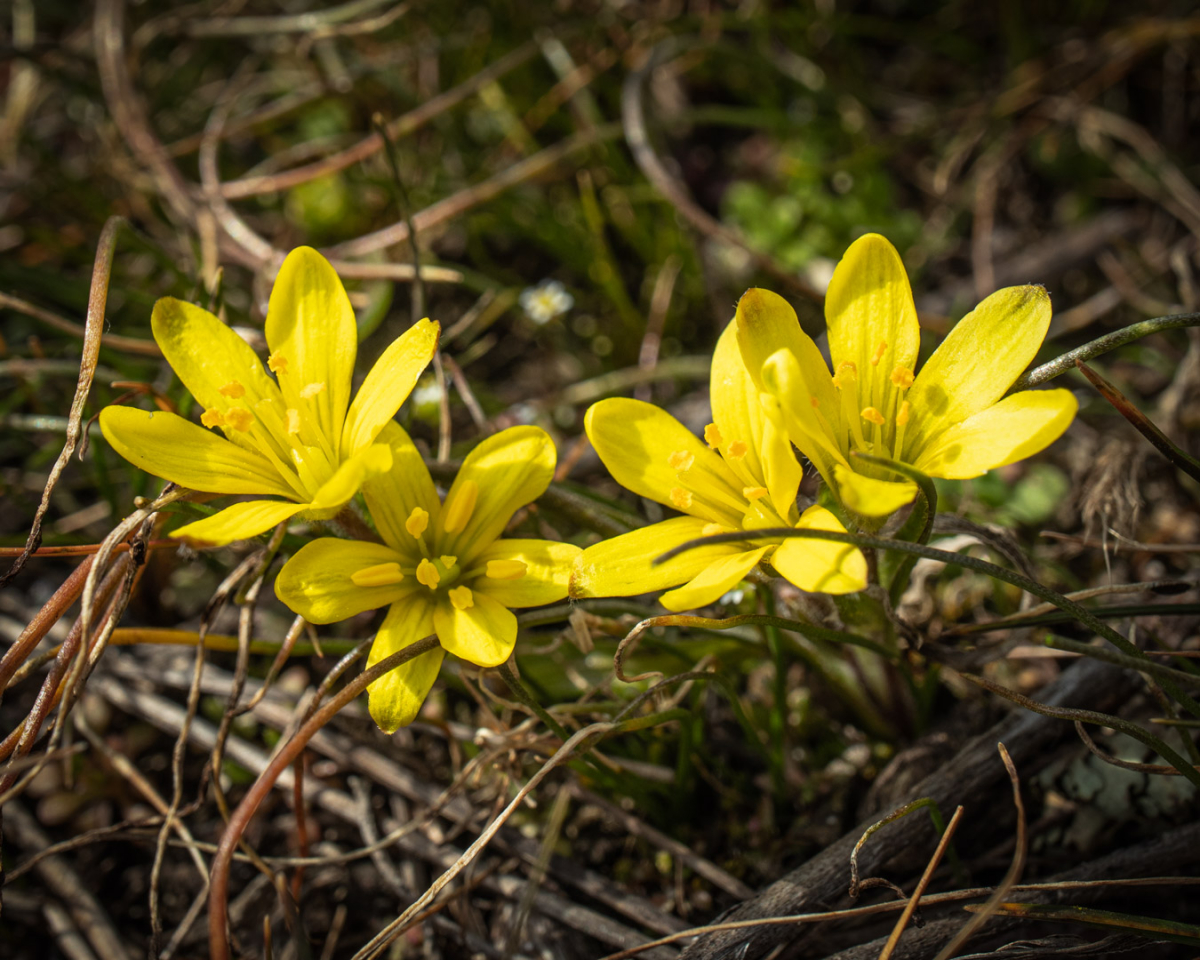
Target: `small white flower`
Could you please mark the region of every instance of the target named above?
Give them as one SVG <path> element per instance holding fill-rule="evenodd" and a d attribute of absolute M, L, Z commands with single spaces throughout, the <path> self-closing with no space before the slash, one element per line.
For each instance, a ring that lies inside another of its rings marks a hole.
<path fill-rule="evenodd" d="M 547 280 L 534 287 L 525 288 L 520 297 L 521 307 L 534 323 L 542 325 L 570 310 L 574 304 L 574 298 L 559 280 Z"/>
<path fill-rule="evenodd" d="M 439 406 L 442 400 L 443 390 L 434 378 L 425 378 L 413 391 L 411 395 L 413 407 Z"/>

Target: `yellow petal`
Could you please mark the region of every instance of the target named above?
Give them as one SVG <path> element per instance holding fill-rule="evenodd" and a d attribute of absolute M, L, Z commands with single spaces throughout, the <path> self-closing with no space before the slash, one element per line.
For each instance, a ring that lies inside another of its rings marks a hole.
<path fill-rule="evenodd" d="M 796 500 L 803 473 L 803 469 L 783 428 L 764 416 L 763 443 L 761 452 L 766 484 L 770 492 L 770 499 L 780 516 L 791 523 L 797 511 Z"/>
<path fill-rule="evenodd" d="M 339 465 L 332 476 L 317 491 L 310 506 L 313 511 L 327 511 L 336 510 L 355 496 L 366 480 L 389 471 L 393 463 L 391 448 L 386 443 L 375 443 L 361 449 Z"/>
<path fill-rule="evenodd" d="M 300 410 L 304 416 L 310 417 L 336 454 L 349 401 L 357 344 L 356 322 L 352 307 L 340 280 L 326 259 L 310 247 L 299 247 L 289 253 L 278 272 L 270 297 L 265 327 L 266 338 L 273 355 L 282 358 L 287 367 L 279 372 L 279 382 L 287 407 Z"/>
<path fill-rule="evenodd" d="M 436 544 L 436 552 L 458 556 L 465 569 L 472 565 L 475 558 L 499 536 L 515 512 L 541 495 L 552 480 L 556 459 L 556 451 L 552 440 L 542 429 L 531 426 L 519 426 L 504 430 L 484 440 L 468 454 L 446 498 L 447 503 L 454 501 L 469 482 L 477 486 L 477 496 L 464 527 L 451 534 L 441 533 Z"/>
<path fill-rule="evenodd" d="M 233 505 L 209 517 L 186 525 L 172 532 L 170 536 L 197 541 L 209 546 L 222 546 L 231 542 L 252 537 L 271 529 L 279 523 L 307 509 L 307 505 L 276 501 L 251 501 Z"/>
<path fill-rule="evenodd" d="M 663 606 L 675 613 L 704 606 L 713 603 L 735 586 L 755 567 L 772 545 L 768 545 L 751 550 L 737 553 L 714 561 L 683 586 L 664 594 L 660 599 Z"/>
<path fill-rule="evenodd" d="M 988 297 L 958 323 L 922 368 L 906 397 L 915 416 L 908 429 L 906 445 L 907 451 L 920 451 L 925 442 L 940 431 L 985 409 L 997 402 L 1034 358 L 1043 341 L 1051 319 L 1050 297 L 1042 287 L 1030 285 L 999 290 Z"/>
<path fill-rule="evenodd" d="M 719 339 L 714 351 L 710 376 L 710 399 L 714 421 L 720 433 L 723 446 L 735 441 L 743 441 L 747 447 L 741 462 L 754 478 L 760 479 L 765 475 L 759 457 L 765 420 L 758 399 L 759 392 L 742 359 L 737 343 L 737 325 L 735 320 L 728 324 Z"/>
<path fill-rule="evenodd" d="M 438 674 L 445 653 L 441 647 L 435 648 L 395 668 L 368 686 L 369 712 L 379 727 L 388 734 L 411 723 L 416 717 Z M 429 598 L 415 593 L 393 604 L 376 636 L 367 660 L 368 667 L 434 632 L 432 617 L 433 605 Z"/>
<path fill-rule="evenodd" d="M 312 623 L 326 624 L 346 619 L 362 612 L 383 607 L 416 590 L 415 578 L 407 577 L 401 582 L 384 586 L 366 587 L 355 584 L 351 578 L 355 572 L 388 563 L 401 563 L 406 559 L 387 546 L 364 541 L 321 538 L 305 545 L 283 566 L 275 581 L 275 594 L 290 609 Z"/>
<path fill-rule="evenodd" d="M 156 301 L 151 318 L 153 335 L 164 355 L 182 382 L 204 410 L 215 410 L 224 415 L 231 407 L 252 410 L 255 404 L 264 400 L 280 400 L 279 390 L 250 346 L 216 316 L 197 306 L 169 297 Z M 235 444 L 248 449 L 255 449 L 249 437 L 242 431 L 231 429 L 224 431 Z"/>
<path fill-rule="evenodd" d="M 625 398 L 610 398 L 592 405 L 585 416 L 585 429 L 600 458 L 618 483 L 637 494 L 710 521 L 735 523 L 737 514 L 728 507 L 713 507 L 698 503 L 685 506 L 687 498 L 671 497 L 674 489 L 714 494 L 717 500 L 742 502 L 742 484 L 717 454 L 672 416 L 652 404 Z M 677 452 L 692 457 L 685 482 L 681 484 L 678 472 L 670 463 Z"/>
<path fill-rule="evenodd" d="M 917 486 L 910 481 L 893 482 L 871 478 L 855 471 L 850 467 L 837 464 L 834 468 L 833 486 L 842 504 L 849 510 L 864 517 L 880 518 L 888 516 L 912 501 L 917 493 Z"/>
<path fill-rule="evenodd" d="M 865 558 L 858 548 L 848 544 L 810 539 L 791 538 L 783 540 L 769 561 L 779 573 L 802 590 L 835 594 L 854 592 L 866 588 L 867 566 Z M 819 505 L 807 508 L 797 524 L 797 528 L 846 532 L 845 528 L 831 512 Z"/>
<path fill-rule="evenodd" d="M 915 468 L 932 476 L 954 479 L 978 477 L 991 469 L 1019 461 L 1043 449 L 1059 437 L 1071 422 L 1077 410 L 1077 402 L 1068 389 L 1019 392 L 935 436 L 921 453 Z"/>
<path fill-rule="evenodd" d="M 652 562 L 664 553 L 688 541 L 704 536 L 708 522 L 701 518 L 685 516 L 674 518 L 606 540 L 585 549 L 571 575 L 569 595 L 573 598 L 634 596 L 667 588 L 688 581 L 719 559 L 742 552 L 744 545 L 728 543 L 698 547 L 656 566 Z"/>
<path fill-rule="evenodd" d="M 447 652 L 482 667 L 493 667 L 505 662 L 512 653 L 517 633 L 517 620 L 512 612 L 487 594 L 475 593 L 473 606 L 460 611 L 447 600 L 439 600 L 433 615 L 434 625 L 440 642 Z"/>
<path fill-rule="evenodd" d="M 891 243 L 878 234 L 868 234 L 854 241 L 835 270 L 826 294 L 825 309 L 831 357 L 835 371 L 844 361 L 855 363 L 858 373 L 859 402 L 856 409 L 881 404 L 872 395 L 872 386 L 880 387 L 896 366 L 914 370 L 919 348 L 919 325 L 910 286 L 902 261 Z"/>
<path fill-rule="evenodd" d="M 418 378 L 432 358 L 437 346 L 440 328 L 438 323 L 423 318 L 389 345 L 368 373 L 349 408 L 343 430 L 341 449 L 344 455 L 350 455 L 375 440 L 384 424 L 390 422 L 413 388 Z"/>
<path fill-rule="evenodd" d="M 115 451 L 130 462 L 149 473 L 191 489 L 213 493 L 274 495 L 294 498 L 294 492 L 283 480 L 278 471 L 267 459 L 175 414 L 161 411 L 149 412 L 131 407 L 109 406 L 102 410 L 100 416 L 101 431 Z"/>
<path fill-rule="evenodd" d="M 812 461 L 824 478 L 830 478 L 834 464 L 846 462 L 841 450 L 842 438 L 835 438 L 830 430 L 838 430 L 844 434 L 841 409 L 836 396 L 829 406 L 812 407 L 814 372 L 802 366 L 793 352 L 785 348 L 775 352 L 763 363 L 761 373 L 764 392 L 759 398 L 765 413 L 800 451 Z M 828 373 L 823 369 L 816 374 L 829 380 Z"/>
<path fill-rule="evenodd" d="M 485 565 L 490 561 L 518 561 L 526 565 L 523 576 L 511 579 L 495 579 L 486 576 L 478 577 L 471 586 L 477 591 L 482 591 L 506 607 L 533 607 L 566 599 L 572 569 L 584 551 L 572 544 L 536 539 L 502 539 L 495 542 L 476 559 L 476 565 Z"/>
<path fill-rule="evenodd" d="M 415 507 L 421 508 L 428 516 L 437 519 L 440 507 L 436 489 L 419 451 L 403 428 L 392 420 L 382 428 L 377 440 L 390 448 L 393 464 L 391 469 L 366 480 L 362 489 L 369 510 L 379 532 L 385 541 L 402 550 L 412 550 L 416 542 L 406 527 L 406 523 Z"/>
<path fill-rule="evenodd" d="M 756 482 L 766 485 L 776 511 L 786 519 L 795 509 L 795 501 L 802 475 L 802 470 L 784 433 L 772 424 L 763 411 L 759 396 L 761 391 L 745 366 L 737 341 L 738 332 L 736 319 L 728 325 L 719 339 L 714 353 L 710 381 L 710 394 L 714 420 L 726 445 L 740 440 L 747 446 L 741 463 Z"/>
<path fill-rule="evenodd" d="M 740 299 L 735 317 L 739 349 L 747 369 L 761 391 L 766 389 L 761 377 L 762 367 L 771 356 L 781 349 L 789 350 L 795 358 L 800 372 L 794 385 L 797 390 L 796 401 L 812 407 L 812 398 L 816 399 L 820 408 L 835 415 L 839 407 L 838 397 L 827 365 L 815 343 L 800 327 L 795 311 L 782 297 L 765 289 L 751 288 Z"/>

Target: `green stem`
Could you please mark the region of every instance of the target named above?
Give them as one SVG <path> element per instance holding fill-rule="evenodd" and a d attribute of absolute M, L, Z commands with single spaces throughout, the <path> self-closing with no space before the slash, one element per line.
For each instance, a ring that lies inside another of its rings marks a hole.
<path fill-rule="evenodd" d="M 783 641 L 779 630 L 771 621 L 775 619 L 775 598 L 770 584 L 759 584 L 757 590 L 767 617 L 761 627 L 774 665 L 774 709 L 769 712 L 768 727 L 772 745 L 770 768 L 773 789 L 777 798 L 782 799 L 785 791 L 784 769 L 787 747 L 787 663 Z"/>
<path fill-rule="evenodd" d="M 869 463 L 880 466 L 906 477 L 916 483 L 922 495 L 921 503 L 917 504 L 897 534 L 897 539 L 923 544 L 927 544 L 932 534 L 938 503 L 937 489 L 930 477 L 907 464 L 889 459 L 853 452 L 854 456 Z M 914 555 L 907 555 L 899 563 L 892 575 L 888 587 L 888 594 L 893 608 L 898 606 L 918 557 Z"/>
<path fill-rule="evenodd" d="M 497 667 L 497 671 L 516 698 L 531 710 L 565 743 L 570 736 L 565 729 L 529 692 L 506 661 Z"/>
<path fill-rule="evenodd" d="M 792 537 L 846 543 L 860 547 L 907 552 L 918 556 L 968 568 L 1009 583 L 1055 605 L 1129 656 L 1145 663 L 1152 663 L 1139 648 L 1092 614 L 1089 610 L 1051 589 L 1019 573 L 973 557 L 914 543 L 838 532 L 780 527 L 716 535 L 694 539 L 678 546 L 656 558 L 652 564 L 657 565 L 698 546 L 762 538 L 772 540 Z M 1161 685 L 1192 715 L 1200 717 L 1200 704 L 1173 681 L 1164 679 Z"/>
<path fill-rule="evenodd" d="M 1077 361 L 1084 361 L 1148 335 L 1166 330 L 1200 325 L 1200 312 L 1149 319 L 1112 332 L 1068 352 L 1055 359 L 1037 367 L 1017 380 L 1010 389 L 1010 393 L 1035 387 L 1072 369 Z"/>
<path fill-rule="evenodd" d="M 1091 724 L 1096 726 L 1113 728 L 1134 738 L 1153 749 L 1182 775 L 1196 786 L 1200 788 L 1200 771 L 1160 739 L 1150 734 L 1139 726 L 1116 716 L 1087 710 L 1054 707 L 1030 699 L 1016 692 L 980 677 L 963 672 L 962 677 L 1026 709 L 1053 718 Z"/>
<path fill-rule="evenodd" d="M 1173 680 L 1189 686 L 1200 686 L 1200 676 L 1140 658 L 1131 657 L 1106 647 L 1099 647 L 1050 634 L 1042 642 L 1048 647 L 1076 653 L 1149 675 L 1157 678 Z"/>

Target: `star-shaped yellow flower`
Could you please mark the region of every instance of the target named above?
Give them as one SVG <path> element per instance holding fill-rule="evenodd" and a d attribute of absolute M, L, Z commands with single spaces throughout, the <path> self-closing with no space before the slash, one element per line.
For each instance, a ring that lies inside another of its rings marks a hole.
<path fill-rule="evenodd" d="M 735 320 L 742 357 L 762 390 L 765 411 L 817 468 L 845 507 L 862 517 L 884 517 L 913 499 L 915 486 L 892 471 L 851 456 L 852 450 L 908 464 L 928 476 L 956 479 L 975 477 L 1038 452 L 1063 434 L 1076 412 L 1077 402 L 1067 389 L 1005 393 L 1034 357 L 1043 340 L 1051 318 L 1050 298 L 1040 285 L 1012 287 L 994 292 L 959 322 L 919 372 L 915 373 L 919 342 L 918 320 L 905 268 L 892 244 L 874 233 L 853 243 L 836 269 L 827 292 L 825 308 L 833 375 L 812 340 L 801 330 L 794 311 L 781 297 L 761 289 L 749 289 L 739 302 Z"/>
<path fill-rule="evenodd" d="M 831 512 L 816 505 L 799 514 L 796 502 L 802 471 L 785 436 L 763 413 L 755 386 L 739 355 L 732 322 L 722 335 L 714 353 L 710 386 L 713 419 L 702 442 L 677 420 L 651 404 L 619 397 L 594 403 L 585 417 L 585 430 L 601 459 L 618 482 L 637 494 L 676 509 L 685 514 L 588 547 L 571 578 L 571 597 L 629 596 L 676 586 L 660 598 L 663 605 L 674 612 L 700 607 L 716 601 L 760 563 L 769 563 L 777 572 L 804 590 L 843 594 L 864 588 L 867 568 L 860 550 L 845 544 L 806 539 L 748 540 L 696 548 L 658 566 L 653 559 L 689 540 L 708 535 L 783 526 L 846 532 Z"/>
<path fill-rule="evenodd" d="M 153 334 L 168 362 L 202 408 L 201 427 L 173 413 L 110 405 L 100 413 L 102 434 L 119 454 L 145 471 L 197 491 L 284 498 L 242 502 L 172 533 L 216 545 L 256 535 L 300 512 L 313 519 L 329 519 L 355 495 L 366 477 L 390 469 L 390 447 L 374 441 L 393 417 L 436 350 L 440 325 L 425 319 L 414 325 L 385 349 L 351 402 L 351 385 L 357 349 L 356 320 L 346 292 L 330 264 L 315 250 L 301 246 L 287 256 L 272 288 L 265 327 L 272 380 L 251 348 L 217 317 L 198 307 L 169 297 L 157 301 L 151 318 Z"/>
<path fill-rule="evenodd" d="M 499 539 L 512 514 L 544 493 L 553 475 L 556 449 L 546 432 L 531 426 L 509 428 L 483 441 L 467 457 L 442 503 L 418 451 L 402 428 L 393 421 L 381 433 L 394 461 L 391 470 L 368 480 L 362 490 L 384 544 L 327 538 L 307 544 L 282 568 L 274 586 L 281 601 L 313 623 L 329 623 L 390 604 L 389 611 L 373 643 L 367 667 L 434 632 L 441 645 L 390 672 L 368 687 L 370 713 L 386 733 L 412 722 L 425 698 L 447 651 L 482 667 L 493 667 L 507 661 L 515 643 L 518 622 L 509 607 L 539 606 L 566 598 L 570 570 L 582 551 L 571 544 L 535 539 Z"/>

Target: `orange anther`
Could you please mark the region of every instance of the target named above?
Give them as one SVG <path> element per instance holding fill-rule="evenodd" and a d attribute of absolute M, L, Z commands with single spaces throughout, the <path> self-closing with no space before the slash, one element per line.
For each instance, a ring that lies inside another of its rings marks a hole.
<path fill-rule="evenodd" d="M 668 463 L 672 470 L 683 471 L 690 469 L 694 462 L 694 455 L 690 452 L 686 450 L 679 450 L 671 454 L 668 458 Z"/>
<path fill-rule="evenodd" d="M 902 366 L 897 366 L 892 372 L 890 376 L 891 382 L 899 388 L 904 389 L 910 388 L 914 381 L 914 375 L 912 371 Z"/>
<path fill-rule="evenodd" d="M 229 425 L 242 432 L 248 431 L 254 422 L 254 418 L 250 411 L 244 408 L 238 407 L 228 409 L 225 418 Z"/>
<path fill-rule="evenodd" d="M 682 511 L 688 510 L 693 505 L 693 495 L 688 491 L 681 487 L 673 487 L 669 494 L 671 502 L 676 508 Z"/>

